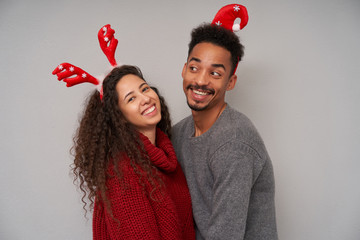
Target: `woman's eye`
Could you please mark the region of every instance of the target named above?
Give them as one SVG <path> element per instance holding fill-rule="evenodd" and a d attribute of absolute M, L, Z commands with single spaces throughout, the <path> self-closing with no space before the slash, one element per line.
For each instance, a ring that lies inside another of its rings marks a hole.
<path fill-rule="evenodd" d="M 130 102 L 134 100 L 136 98 L 134 97 L 130 97 L 128 100 L 128 102 Z"/>
<path fill-rule="evenodd" d="M 151 88 L 147 86 L 143 88 L 142 91 L 143 92 L 145 92 L 149 90 Z"/>

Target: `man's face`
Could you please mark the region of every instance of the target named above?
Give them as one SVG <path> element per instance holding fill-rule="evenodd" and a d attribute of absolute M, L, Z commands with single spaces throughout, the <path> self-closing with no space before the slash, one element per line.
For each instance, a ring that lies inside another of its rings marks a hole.
<path fill-rule="evenodd" d="M 220 107 L 224 105 L 225 94 L 227 90 L 231 90 L 235 85 L 236 81 L 236 75 L 231 76 L 231 53 L 224 48 L 210 43 L 203 42 L 196 45 L 193 49 L 188 58 L 187 62 L 184 66 L 182 73 L 183 81 L 183 89 L 186 96 L 188 105 L 192 110 L 197 111 L 207 110 L 216 107 Z"/>

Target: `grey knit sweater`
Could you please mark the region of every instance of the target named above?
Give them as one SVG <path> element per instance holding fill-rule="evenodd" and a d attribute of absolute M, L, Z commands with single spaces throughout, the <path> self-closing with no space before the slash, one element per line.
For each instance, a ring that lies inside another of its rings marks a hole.
<path fill-rule="evenodd" d="M 274 200 L 274 177 L 272 164 L 262 140 L 254 126 L 246 116 L 227 106 L 223 112 L 211 128 L 199 137 L 194 137 L 194 123 L 191 115 L 174 126 L 173 131 L 173 142 L 175 150 L 186 177 L 191 195 L 194 219 L 196 224 L 197 239 L 217 239 L 221 240 L 240 239 L 272 240 L 277 239 L 277 235 Z"/>

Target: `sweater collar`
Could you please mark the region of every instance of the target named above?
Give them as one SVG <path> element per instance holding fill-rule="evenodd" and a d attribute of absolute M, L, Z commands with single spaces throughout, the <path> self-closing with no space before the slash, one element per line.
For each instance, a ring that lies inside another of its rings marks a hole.
<path fill-rule="evenodd" d="M 158 168 L 166 172 L 172 172 L 176 170 L 177 166 L 177 160 L 176 155 L 174 149 L 170 140 L 165 133 L 163 133 L 158 127 L 156 130 L 156 146 L 154 146 L 146 136 L 140 133 L 140 137 L 143 142 L 145 150 L 146 150 L 153 164 Z"/>

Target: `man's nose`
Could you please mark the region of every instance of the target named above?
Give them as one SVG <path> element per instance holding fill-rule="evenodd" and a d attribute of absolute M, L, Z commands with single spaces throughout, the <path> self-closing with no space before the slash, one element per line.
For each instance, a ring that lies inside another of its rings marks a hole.
<path fill-rule="evenodd" d="M 201 86 L 205 86 L 208 85 L 209 81 L 208 75 L 207 75 L 205 71 L 203 71 L 199 73 L 196 78 L 195 81 L 197 84 L 197 85 Z"/>

